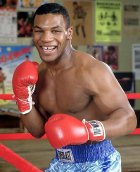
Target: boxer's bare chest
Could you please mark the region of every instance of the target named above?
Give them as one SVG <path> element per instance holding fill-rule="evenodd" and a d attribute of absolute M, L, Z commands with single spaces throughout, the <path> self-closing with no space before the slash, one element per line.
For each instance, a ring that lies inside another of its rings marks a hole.
<path fill-rule="evenodd" d="M 76 71 L 71 70 L 73 71 L 68 71 L 60 73 L 55 76 L 54 76 L 50 74 L 46 74 L 45 78 L 43 79 L 43 83 L 41 84 L 45 84 L 44 88 L 40 91 L 39 96 L 39 100 L 40 104 L 47 112 L 52 113 L 56 113 L 60 112 L 69 113 L 67 112 L 75 113 L 79 111 L 82 111 L 88 104 L 90 100 L 89 95 L 86 94 L 84 87 L 77 76 L 75 72 Z"/>

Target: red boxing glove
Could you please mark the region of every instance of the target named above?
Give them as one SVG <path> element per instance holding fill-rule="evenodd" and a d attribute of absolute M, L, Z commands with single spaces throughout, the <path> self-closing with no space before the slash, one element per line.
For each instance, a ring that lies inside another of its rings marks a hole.
<path fill-rule="evenodd" d="M 35 85 L 38 79 L 38 68 L 39 64 L 36 62 L 26 61 L 22 63 L 15 69 L 15 71 L 13 75 L 12 81 L 13 91 L 15 95 L 16 102 L 18 106 L 19 111 L 23 114 L 29 113 L 31 111 L 33 102 L 32 101 L 32 95 L 35 89 Z"/>
<path fill-rule="evenodd" d="M 85 143 L 89 140 L 91 139 L 97 141 L 98 139 L 95 135 L 95 139 L 93 129 L 91 129 L 91 125 L 88 125 L 88 122 L 83 122 L 71 116 L 64 114 L 56 114 L 52 116 L 51 116 L 48 121 L 45 125 L 45 129 L 47 136 L 48 140 L 52 146 L 52 147 L 56 148 L 60 148 L 64 146 L 71 145 L 76 145 Z M 105 138 L 103 135 L 102 140 Z M 92 138 L 91 136 L 92 134 Z M 103 133 L 104 135 L 104 132 Z M 101 138 L 100 139 L 101 141 Z"/>
<path fill-rule="evenodd" d="M 85 143 L 88 139 L 88 133 L 87 129 L 83 123 L 79 120 L 71 116 L 64 114 L 55 114 L 50 117 L 48 121 L 45 125 L 45 129 L 47 136 L 48 140 L 52 146 L 52 147 L 56 148 L 60 148 L 67 145 L 72 144 L 80 144 Z"/>

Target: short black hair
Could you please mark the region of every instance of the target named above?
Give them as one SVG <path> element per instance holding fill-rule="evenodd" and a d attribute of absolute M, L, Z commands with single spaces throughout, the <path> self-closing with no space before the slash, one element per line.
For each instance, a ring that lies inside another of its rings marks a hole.
<path fill-rule="evenodd" d="M 68 12 L 66 8 L 63 6 L 57 3 L 46 3 L 42 5 L 38 7 L 38 8 L 35 12 L 33 18 L 33 22 L 32 22 L 34 25 L 34 20 L 36 15 L 51 14 L 61 14 L 63 17 L 66 23 L 66 27 L 69 28 L 70 26 L 70 17 Z"/>

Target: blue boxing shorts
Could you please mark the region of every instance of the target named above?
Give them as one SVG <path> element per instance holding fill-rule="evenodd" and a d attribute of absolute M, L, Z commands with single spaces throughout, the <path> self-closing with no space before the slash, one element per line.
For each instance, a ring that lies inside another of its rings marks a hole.
<path fill-rule="evenodd" d="M 121 157 L 119 153 L 112 145 L 110 140 L 104 140 L 104 141 L 93 144 L 94 143 L 88 144 L 74 145 L 66 146 L 60 149 L 57 149 L 56 152 L 56 156 L 51 162 L 48 169 L 45 170 L 45 172 L 121 172 Z"/>

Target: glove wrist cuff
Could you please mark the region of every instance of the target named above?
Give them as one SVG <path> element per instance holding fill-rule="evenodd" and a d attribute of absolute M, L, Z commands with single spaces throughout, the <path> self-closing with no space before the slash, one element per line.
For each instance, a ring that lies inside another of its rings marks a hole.
<path fill-rule="evenodd" d="M 27 99 L 26 100 L 24 99 L 25 100 L 21 99 L 18 98 L 17 101 L 18 108 L 21 114 L 24 114 L 22 115 L 29 113 L 32 109 L 32 105 L 33 105 L 36 103 L 32 101 L 32 98 L 29 99 L 31 100 Z"/>
<path fill-rule="evenodd" d="M 103 126 L 102 122 L 96 120 L 88 121 L 84 120 L 83 122 L 85 125 L 89 133 L 89 140 L 94 141 L 103 141 L 105 139 L 106 135 L 104 125 Z"/>

